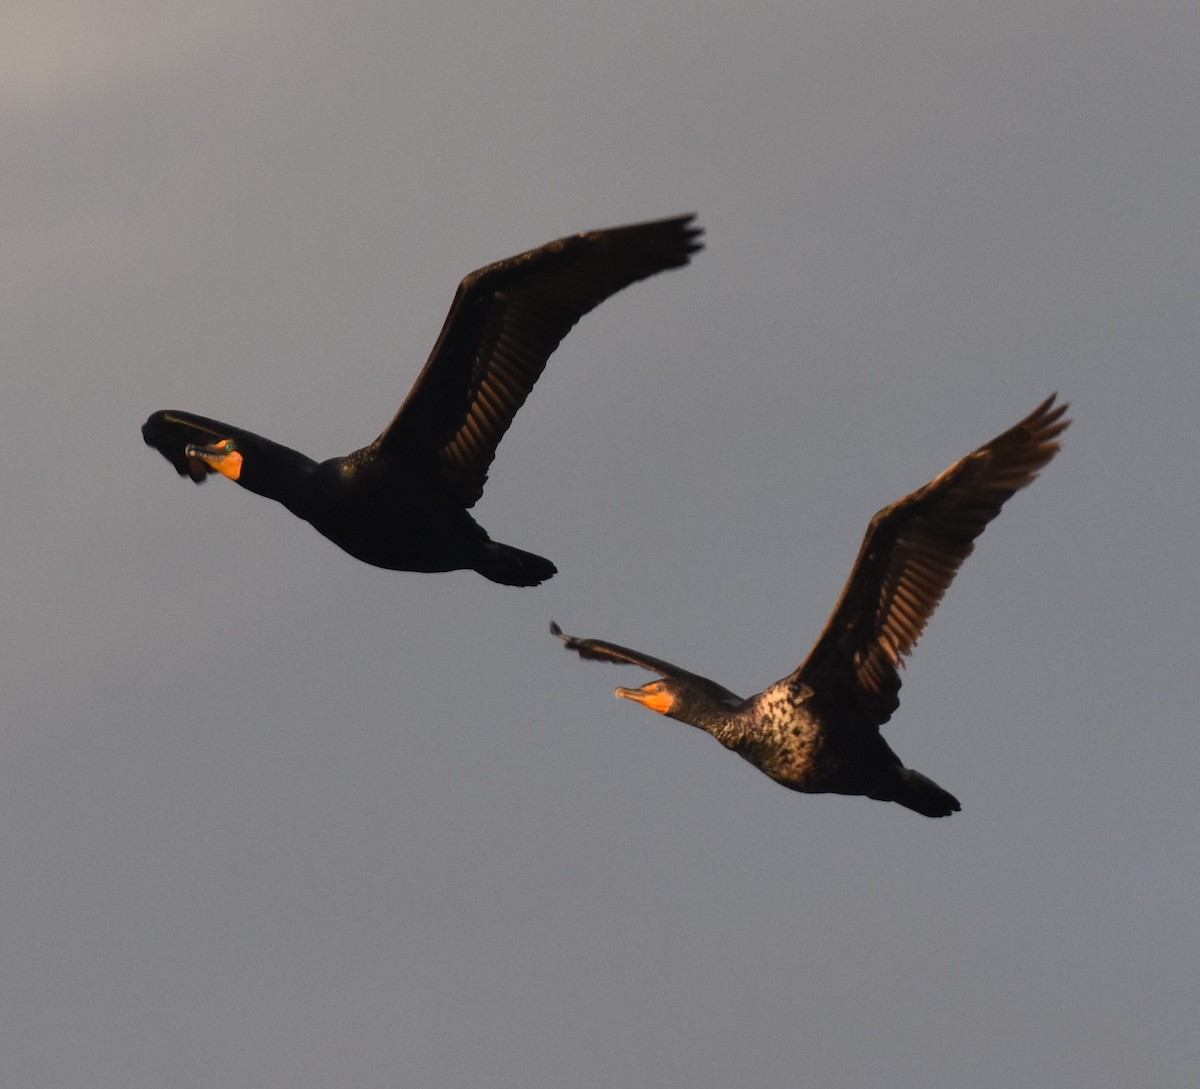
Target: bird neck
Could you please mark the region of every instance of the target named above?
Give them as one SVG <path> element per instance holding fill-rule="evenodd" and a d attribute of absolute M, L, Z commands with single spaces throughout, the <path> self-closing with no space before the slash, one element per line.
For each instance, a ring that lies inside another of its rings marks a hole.
<path fill-rule="evenodd" d="M 670 715 L 710 734 L 728 748 L 735 749 L 747 738 L 747 726 L 740 707 L 706 692 L 693 691 L 683 705 Z"/>
<path fill-rule="evenodd" d="M 250 491 L 279 502 L 298 516 L 305 517 L 304 511 L 311 500 L 311 479 L 317 463 L 297 451 L 257 435 L 242 433 L 235 437 L 243 457 L 243 466 L 237 482 Z"/>

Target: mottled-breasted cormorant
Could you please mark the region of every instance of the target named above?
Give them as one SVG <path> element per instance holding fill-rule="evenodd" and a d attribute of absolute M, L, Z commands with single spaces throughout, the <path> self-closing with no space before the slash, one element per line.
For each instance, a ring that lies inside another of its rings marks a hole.
<path fill-rule="evenodd" d="M 481 495 L 496 448 L 559 342 L 582 316 L 619 290 L 661 271 L 685 265 L 702 244 L 691 215 L 569 236 L 475 271 L 463 279 L 429 359 L 394 420 L 373 443 L 353 453 L 321 462 L 247 431 L 208 418 L 172 410 L 155 412 L 142 428 L 145 441 L 198 484 L 215 470 L 258 494 L 278 501 L 351 555 L 381 568 L 430 572 L 470 569 L 499 584 L 535 586 L 556 573 L 548 559 L 491 540 L 468 512 Z"/>
<path fill-rule="evenodd" d="M 615 694 L 706 731 L 782 785 L 801 792 L 858 795 L 894 802 L 933 818 L 959 811 L 959 801 L 920 772 L 904 767 L 878 731 L 898 707 L 902 656 L 909 655 L 975 540 L 1013 494 L 1030 483 L 1059 450 L 1057 438 L 1069 423 L 1052 396 L 1024 420 L 951 466 L 929 484 L 878 512 L 870 523 L 853 570 L 827 626 L 805 662 L 795 672 L 746 700 L 708 679 L 616 644 L 564 635 L 555 623 L 550 629 L 583 658 L 637 665 L 663 677 L 636 689 L 618 688 Z"/>

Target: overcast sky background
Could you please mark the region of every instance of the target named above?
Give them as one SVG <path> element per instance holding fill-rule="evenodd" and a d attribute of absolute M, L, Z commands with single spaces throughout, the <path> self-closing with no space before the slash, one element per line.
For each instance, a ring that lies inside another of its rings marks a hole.
<path fill-rule="evenodd" d="M 0 577 L 0 1082 L 30 1089 L 432 1087 L 695 1089 L 1190 1086 L 1200 1063 L 1197 657 L 1200 365 L 1200 6 L 1167 0 L 501 3 L 6 2 L 0 42 L 2 349 Z M 464 273 L 566 233 L 693 210 L 709 232 L 694 265 L 629 289 L 583 320 L 559 350 L 503 444 L 477 515 L 495 538 L 551 557 L 561 574 L 538 590 L 503 589 L 472 573 L 398 574 L 360 565 L 281 508 L 216 478 L 197 489 L 141 442 L 140 423 L 167 406 L 223 418 L 324 459 L 373 439 L 410 389 Z M 1061 455 L 988 529 L 917 650 L 888 737 L 902 758 L 961 797 L 963 813 L 933 822 L 890 804 L 784 791 L 702 734 L 611 697 L 644 674 L 566 655 L 546 627 L 628 643 L 751 694 L 795 667 L 825 624 L 871 515 L 1019 419 L 1055 389 L 1073 405 Z"/>

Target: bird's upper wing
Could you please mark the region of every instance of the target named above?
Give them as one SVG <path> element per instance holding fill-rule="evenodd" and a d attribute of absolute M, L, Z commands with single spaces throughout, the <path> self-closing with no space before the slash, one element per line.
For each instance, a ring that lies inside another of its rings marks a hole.
<path fill-rule="evenodd" d="M 813 651 L 790 679 L 856 708 L 874 725 L 885 723 L 898 705 L 901 657 L 910 654 L 977 537 L 1016 491 L 1028 485 L 1059 450 L 1056 439 L 1067 426 L 1065 403 L 1055 407 L 1053 395 L 1024 420 L 952 465 L 927 485 L 878 512 L 871 521 L 857 559 L 841 597 Z"/>
<path fill-rule="evenodd" d="M 394 458 L 434 466 L 446 486 L 467 507 L 480 498 L 496 448 L 560 341 L 582 316 L 622 288 L 664 270 L 685 265 L 700 247 L 700 229 L 686 216 L 573 235 L 473 272 L 462 281 L 431 355 L 396 417 L 369 449 L 387 462 Z"/>
<path fill-rule="evenodd" d="M 740 703 L 740 697 L 705 677 L 692 673 L 664 660 L 655 658 L 616 644 L 589 638 L 582 638 L 566 635 L 556 622 L 551 622 L 550 631 L 562 640 L 568 650 L 573 650 L 583 659 L 612 662 L 618 664 L 631 664 L 664 677 L 685 678 L 710 691 L 714 697 L 722 701 Z"/>

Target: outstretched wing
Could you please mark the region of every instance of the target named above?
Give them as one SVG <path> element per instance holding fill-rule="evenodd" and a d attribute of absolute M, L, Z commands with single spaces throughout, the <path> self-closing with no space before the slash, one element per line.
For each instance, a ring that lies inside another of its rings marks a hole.
<path fill-rule="evenodd" d="M 391 424 L 369 449 L 384 458 L 434 466 L 449 490 L 468 508 L 479 499 L 498 444 L 561 340 L 582 316 L 624 287 L 667 269 L 683 266 L 702 245 L 692 214 L 673 218 L 569 236 L 473 272 L 462 281 L 434 348 L 418 380 Z"/>
<path fill-rule="evenodd" d="M 1060 449 L 1057 439 L 1071 421 L 1062 419 L 1067 405 L 1054 406 L 1054 394 L 1024 420 L 951 466 L 927 485 L 878 512 L 871 521 L 852 572 L 831 618 L 811 653 L 790 679 L 858 708 L 874 725 L 886 722 L 898 705 L 901 658 L 910 654 L 977 537 L 1016 491 L 1029 484 Z"/>
<path fill-rule="evenodd" d="M 315 465 L 313 461 L 305 455 L 248 431 L 213 419 L 177 410 L 160 410 L 150 416 L 141 429 L 145 443 L 159 451 L 175 468 L 179 474 L 188 476 L 197 483 L 202 483 L 213 469 L 197 458 L 189 458 L 185 452 L 188 445 L 207 446 L 225 439 L 233 439 L 245 454 L 254 454 L 256 463 L 262 455 L 270 453 L 273 465 L 293 465 L 298 468 Z"/>
<path fill-rule="evenodd" d="M 231 433 L 219 421 L 171 410 L 157 411 L 149 417 L 141 429 L 146 444 L 158 450 L 175 468 L 180 475 L 190 476 L 194 482 L 203 483 L 211 469 L 201 462 L 187 458 L 185 451 L 188 444 L 207 445 L 226 437 Z"/>
<path fill-rule="evenodd" d="M 661 676 L 687 679 L 707 690 L 718 700 L 741 703 L 740 697 L 707 678 L 692 673 L 664 660 L 655 658 L 616 644 L 588 638 L 582 638 L 566 635 L 555 621 L 550 623 L 550 632 L 561 639 L 568 650 L 576 651 L 582 659 L 634 665 Z"/>

